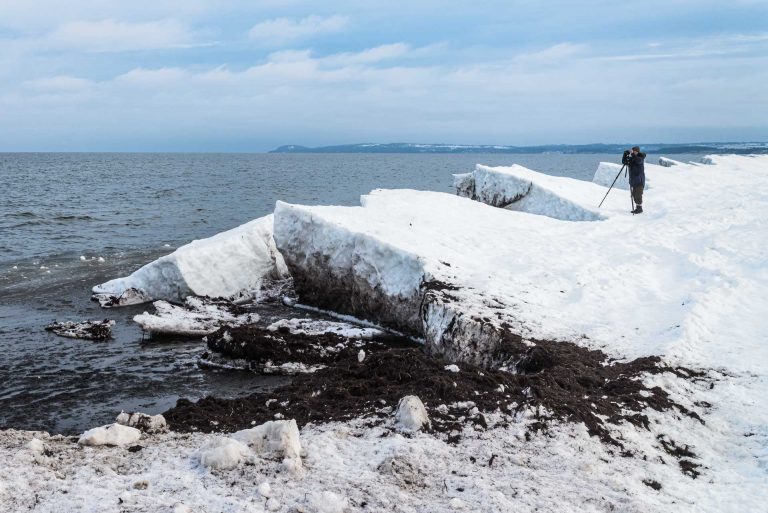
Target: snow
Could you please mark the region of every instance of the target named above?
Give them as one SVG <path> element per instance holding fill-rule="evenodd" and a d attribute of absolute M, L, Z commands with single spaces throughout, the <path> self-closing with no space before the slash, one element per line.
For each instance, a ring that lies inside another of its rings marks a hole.
<path fill-rule="evenodd" d="M 295 420 L 280 420 L 268 422 L 250 429 L 238 431 L 231 436 L 236 439 L 246 444 L 256 453 L 270 456 L 274 455 L 289 459 L 301 458 L 301 446 L 298 428 Z"/>
<path fill-rule="evenodd" d="M 134 316 L 133 320 L 140 325 L 143 330 L 155 334 L 167 334 L 198 337 L 211 334 L 224 325 L 235 326 L 257 323 L 261 317 L 255 313 L 236 313 L 234 304 L 223 300 L 212 300 L 208 298 L 189 297 L 185 301 L 184 306 L 179 306 L 163 301 L 153 302 L 156 312 L 152 314 L 147 312 Z"/>
<path fill-rule="evenodd" d="M 601 188 L 593 184 L 569 178 L 544 175 L 518 165 L 506 167 L 492 167 L 477 165 L 473 173 L 469 175 L 455 175 L 455 184 L 458 194 L 493 206 L 552 217 L 557 219 L 573 221 L 596 221 L 604 218 L 597 208 L 594 198 L 600 195 Z"/>
<path fill-rule="evenodd" d="M 287 329 L 290 333 L 310 336 L 314 336 L 326 334 L 333 334 L 348 338 L 357 339 L 369 339 L 385 334 L 381 329 L 370 327 L 363 328 L 347 322 L 343 322 L 320 320 L 308 318 L 294 318 L 292 319 L 281 319 L 269 325 L 267 329 L 271 331 L 278 331 L 282 329 Z"/>
<path fill-rule="evenodd" d="M 450 372 L 457 373 L 461 370 L 459 368 L 456 364 L 445 365 L 445 370 Z"/>
<path fill-rule="evenodd" d="M 418 431 L 424 427 L 430 427 L 431 425 L 426 408 L 418 396 L 409 395 L 400 399 L 396 413 L 396 418 L 400 428 L 407 431 Z"/>
<path fill-rule="evenodd" d="M 135 443 L 141 438 L 141 433 L 138 429 L 115 423 L 91 429 L 83 433 L 78 440 L 78 444 L 88 446 L 100 446 L 104 445 L 119 446 Z"/>
<path fill-rule="evenodd" d="M 93 287 L 94 294 L 105 294 L 117 296 L 132 288 L 138 290 L 150 300 L 182 301 L 187 295 L 204 295 L 212 297 L 231 297 L 246 292 L 257 291 L 265 280 L 286 278 L 287 272 L 283 259 L 275 247 L 272 235 L 273 216 L 269 215 L 206 239 L 197 240 L 178 248 L 174 252 L 144 266 L 129 276 L 115 279 Z"/>
<path fill-rule="evenodd" d="M 234 439 L 227 437 L 217 437 L 208 441 L 199 451 L 198 456 L 201 465 L 207 468 L 225 470 L 235 468 L 250 455 L 250 451 L 246 445 Z"/>

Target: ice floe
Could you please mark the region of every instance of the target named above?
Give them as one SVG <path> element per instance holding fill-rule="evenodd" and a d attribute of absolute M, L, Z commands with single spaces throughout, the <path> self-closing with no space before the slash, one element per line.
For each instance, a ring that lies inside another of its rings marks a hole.
<path fill-rule="evenodd" d="M 88 446 L 99 446 L 103 445 L 114 446 L 120 446 L 135 443 L 141 438 L 141 431 L 133 427 L 126 426 L 116 423 L 108 425 L 94 428 L 83 433 L 78 440 L 78 444 Z"/>
<path fill-rule="evenodd" d="M 183 306 L 174 305 L 165 301 L 157 301 L 153 303 L 156 311 L 153 315 L 147 312 L 134 316 L 133 320 L 140 325 L 143 330 L 153 334 L 189 336 L 195 337 L 208 335 L 214 332 L 223 325 L 236 326 L 256 323 L 261 318 L 258 314 L 244 310 L 228 300 L 203 297 L 190 297 L 186 298 Z"/>

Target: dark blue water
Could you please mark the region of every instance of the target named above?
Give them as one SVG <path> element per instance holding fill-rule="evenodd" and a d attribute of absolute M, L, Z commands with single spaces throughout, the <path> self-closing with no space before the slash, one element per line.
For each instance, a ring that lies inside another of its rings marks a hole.
<path fill-rule="evenodd" d="M 179 396 L 196 398 L 211 393 L 227 397 L 275 385 L 275 379 L 235 372 L 218 372 L 200 369 L 194 364 L 204 345 L 198 340 L 146 341 L 131 318 L 151 306 L 104 311 L 89 300 L 91 285 L 121 276 L 191 240 L 209 236 L 272 212 L 276 199 L 295 203 L 357 205 L 360 195 L 376 188 L 407 188 L 452 192 L 452 173 L 470 172 L 476 163 L 503 165 L 517 163 L 545 173 L 590 180 L 600 160 L 618 162 L 620 155 L 571 155 L 549 154 L 522 155 L 232 154 L 0 154 L 0 391 L 0 426 L 71 432 L 112 420 L 121 409 L 159 412 L 171 406 Z M 64 339 L 42 330 L 52 320 L 101 319 L 107 317 L 117 320 L 113 340 L 103 343 Z M 675 156 L 680 160 L 696 160 L 699 156 Z M 271 312 L 276 316 L 293 315 L 291 311 Z"/>

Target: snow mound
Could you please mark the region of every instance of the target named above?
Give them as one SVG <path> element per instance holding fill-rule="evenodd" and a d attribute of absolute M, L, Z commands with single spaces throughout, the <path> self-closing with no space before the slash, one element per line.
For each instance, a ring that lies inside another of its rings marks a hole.
<path fill-rule="evenodd" d="M 88 446 L 100 446 L 104 445 L 115 446 L 120 446 L 135 443 L 141 438 L 141 430 L 116 423 L 91 429 L 83 433 L 78 440 L 78 444 Z"/>
<path fill-rule="evenodd" d="M 143 330 L 155 334 L 178 335 L 196 337 L 203 336 L 213 333 L 223 325 L 236 326 L 257 323 L 261 317 L 257 314 L 242 311 L 239 307 L 227 300 L 196 297 L 186 297 L 184 306 L 179 306 L 163 301 L 157 301 L 153 303 L 156 311 L 153 315 L 147 312 L 134 316 L 133 320 L 140 325 Z"/>
<path fill-rule="evenodd" d="M 116 422 L 121 425 L 133 427 L 145 432 L 152 433 L 162 432 L 167 430 L 167 423 L 163 415 L 159 414 L 152 416 L 138 412 L 131 413 L 121 412 L 116 418 Z"/>
<path fill-rule="evenodd" d="M 115 279 L 92 288 L 94 294 L 114 296 L 118 298 L 130 289 L 135 289 L 139 295 L 133 297 L 144 297 L 148 300 L 157 299 L 180 301 L 190 295 L 218 297 L 231 297 L 258 290 L 264 281 L 270 279 L 283 279 L 289 275 L 282 257 L 276 248 L 272 236 L 273 216 L 268 215 L 212 237 L 192 242 L 179 248 L 174 252 L 144 266 L 127 277 Z"/>
<path fill-rule="evenodd" d="M 287 330 L 292 334 L 297 334 L 311 336 L 316 336 L 326 334 L 333 334 L 347 338 L 358 339 L 369 339 L 385 334 L 382 330 L 368 327 L 364 328 L 345 322 L 319 320 L 308 318 L 299 319 L 295 318 L 293 319 L 281 319 L 269 325 L 267 329 L 271 331 L 278 331 Z"/>
<path fill-rule="evenodd" d="M 469 174 L 455 175 L 454 184 L 459 195 L 497 207 L 551 217 L 556 219 L 572 221 L 593 221 L 605 219 L 603 215 L 597 211 L 595 199 L 601 196 L 600 188 L 586 182 L 569 178 L 551 176 L 536 172 L 519 165 L 504 167 L 492 167 L 477 165 L 473 173 Z"/>
<path fill-rule="evenodd" d="M 425 407 L 419 397 L 411 395 L 403 397 L 399 402 L 396 413 L 396 419 L 399 427 L 404 430 L 409 431 L 418 431 L 424 427 L 431 428 L 431 422 Z"/>
<path fill-rule="evenodd" d="M 206 442 L 204 446 L 200 449 L 197 456 L 201 465 L 210 469 L 227 470 L 235 468 L 251 454 L 248 447 L 239 441 L 228 437 L 216 437 Z"/>

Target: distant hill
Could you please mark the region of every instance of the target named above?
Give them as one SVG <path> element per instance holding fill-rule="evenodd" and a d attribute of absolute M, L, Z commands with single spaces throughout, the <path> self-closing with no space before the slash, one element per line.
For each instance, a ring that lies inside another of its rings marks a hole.
<path fill-rule="evenodd" d="M 595 153 L 620 153 L 625 149 L 630 148 L 634 144 L 610 144 L 558 145 L 520 146 L 485 145 L 417 144 L 413 143 L 363 143 L 357 144 L 316 147 L 308 147 L 296 145 L 281 146 L 269 153 L 463 153 L 503 153 L 507 154 L 552 153 L 574 154 Z M 660 143 L 640 145 L 644 152 L 650 153 L 679 154 L 684 153 L 736 153 L 740 154 L 759 153 L 768 153 L 768 143 L 762 142 L 748 143 L 712 143 L 666 144 Z"/>

